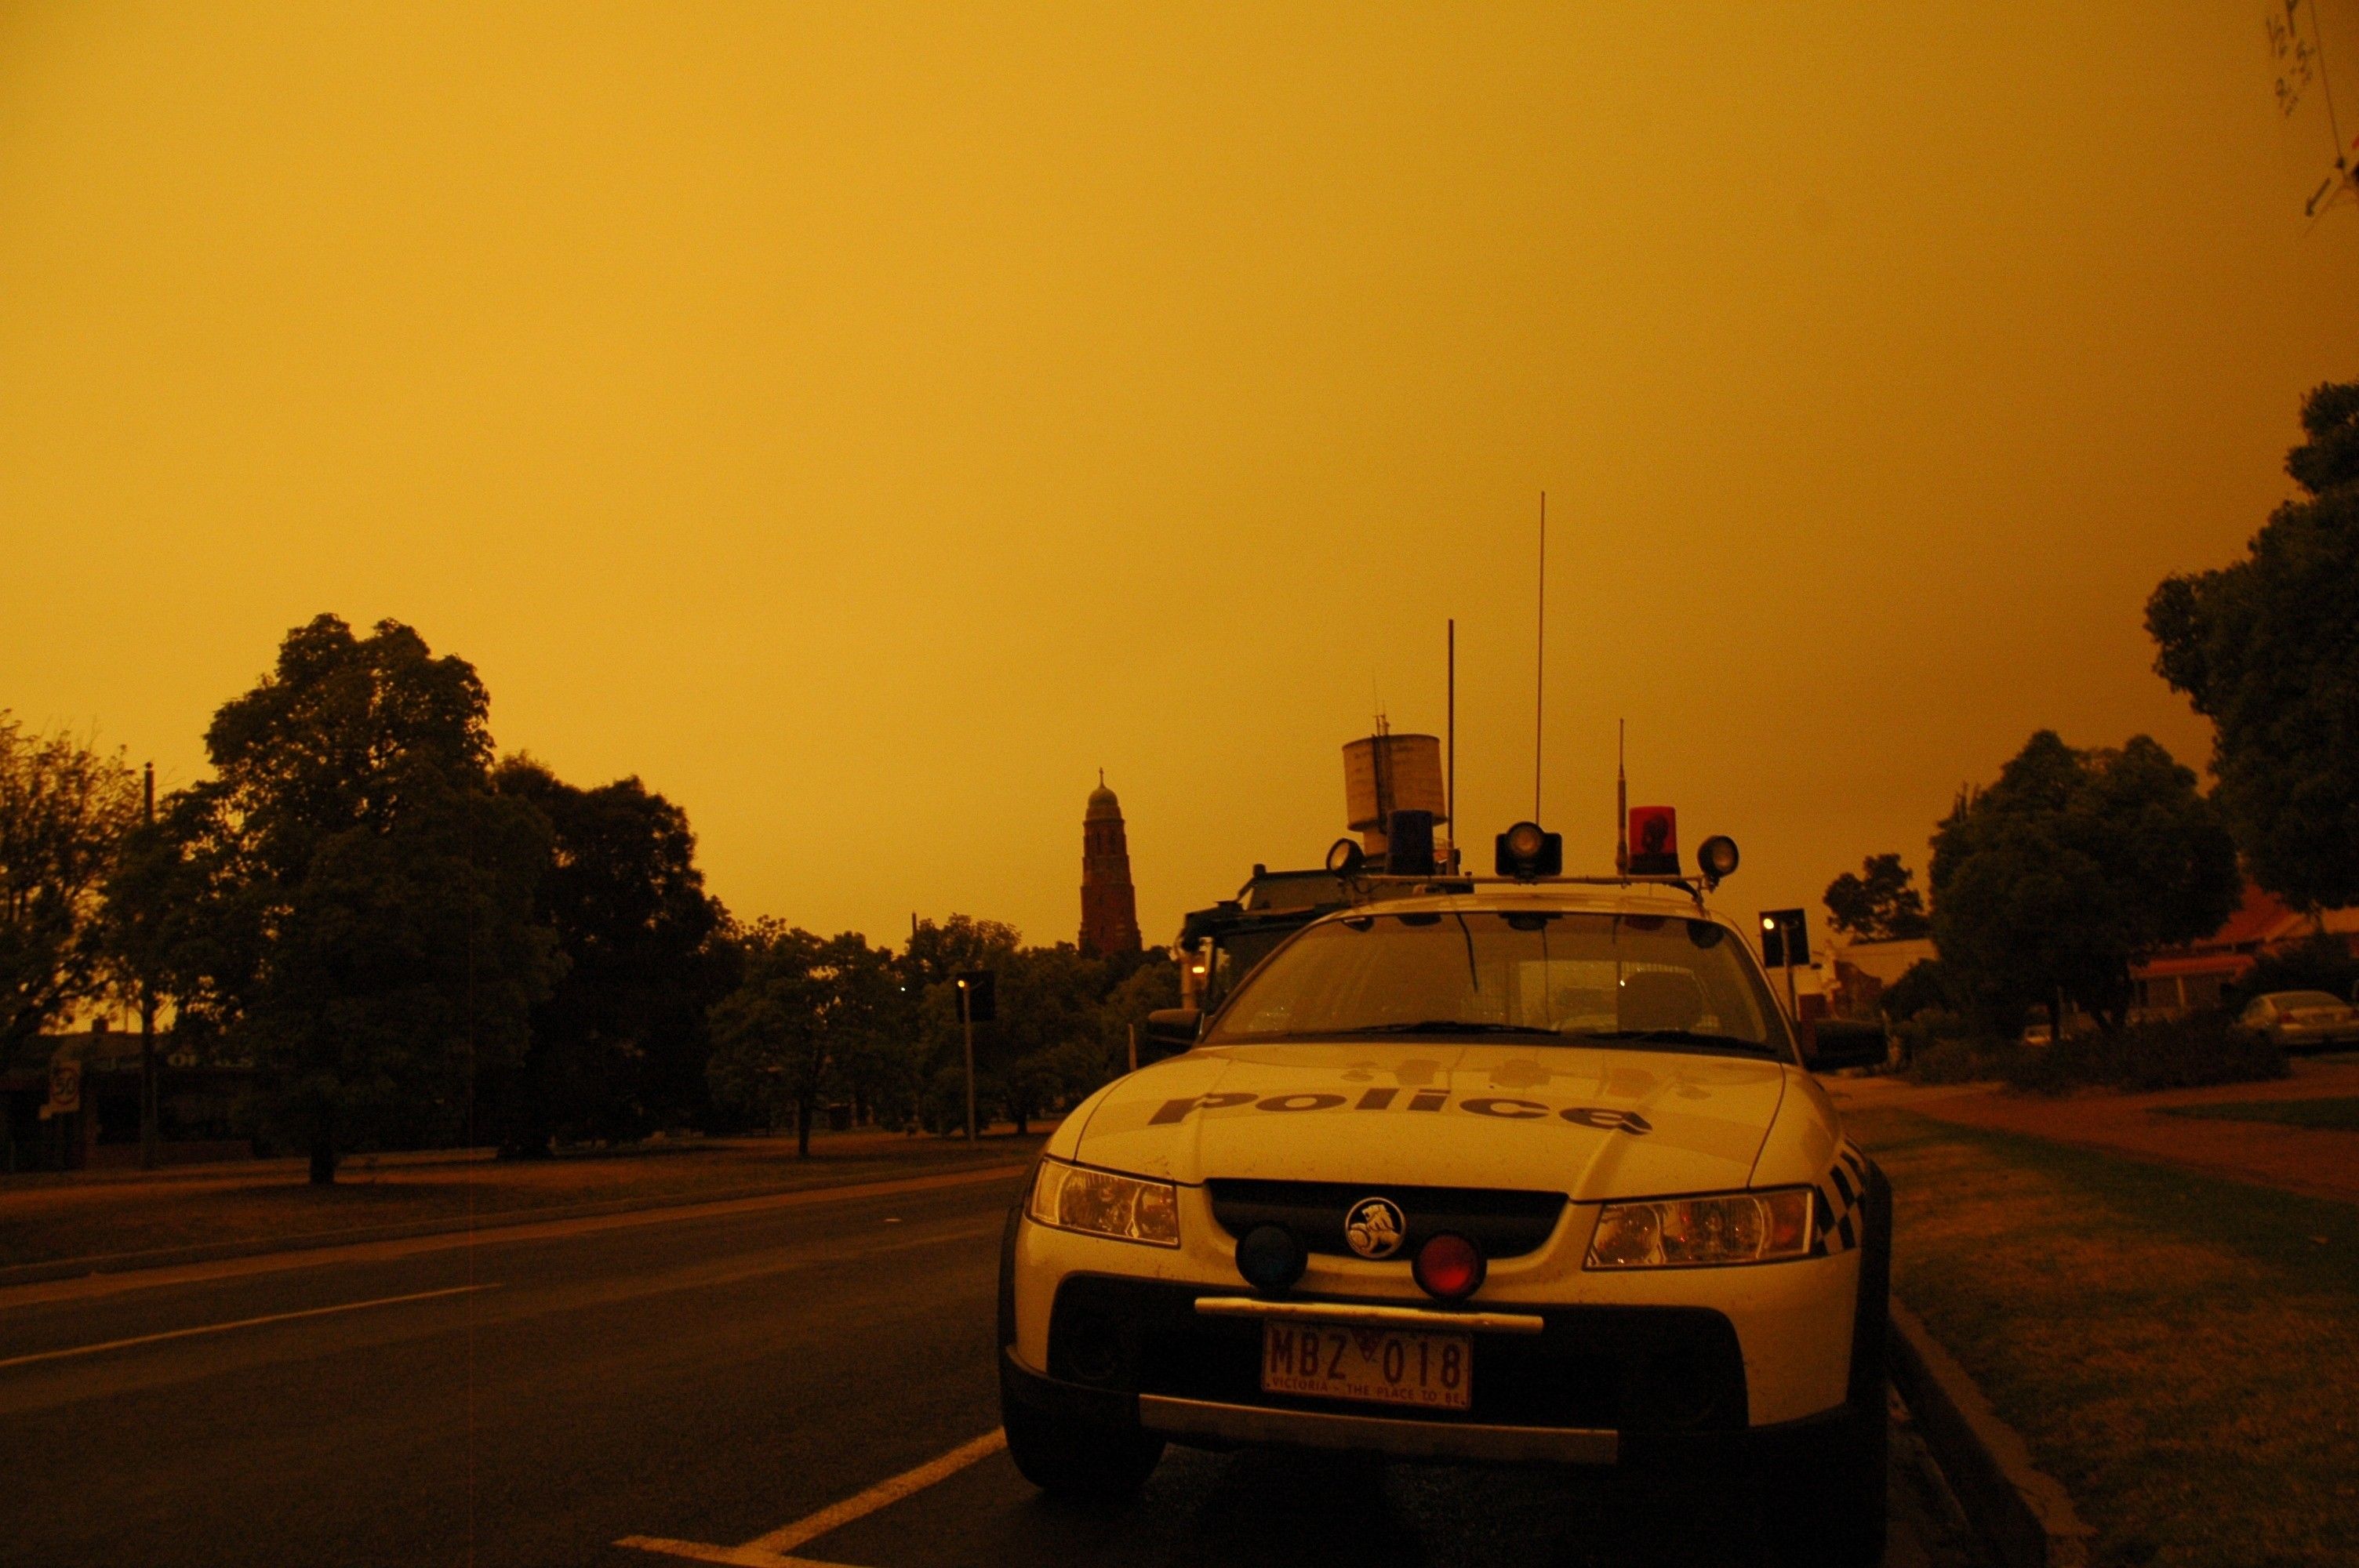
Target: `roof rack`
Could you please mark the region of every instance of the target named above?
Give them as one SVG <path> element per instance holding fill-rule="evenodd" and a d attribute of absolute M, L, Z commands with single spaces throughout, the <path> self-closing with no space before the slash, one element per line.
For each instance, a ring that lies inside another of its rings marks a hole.
<path fill-rule="evenodd" d="M 1600 887 L 1652 886 L 1684 893 L 1702 908 L 1706 889 L 1687 876 L 1672 874 L 1561 875 L 1546 877 L 1520 878 L 1493 874 L 1439 872 L 1429 875 L 1377 873 L 1341 879 L 1348 892 L 1364 895 L 1380 891 L 1410 891 L 1438 895 L 1468 891 L 1478 885 L 1525 887 L 1560 885 Z"/>

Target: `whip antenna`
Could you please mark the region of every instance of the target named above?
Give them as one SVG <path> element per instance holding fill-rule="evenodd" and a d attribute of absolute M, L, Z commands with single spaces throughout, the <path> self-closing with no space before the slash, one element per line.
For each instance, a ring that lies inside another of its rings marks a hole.
<path fill-rule="evenodd" d="M 1617 766 L 1615 866 L 1618 874 L 1626 876 L 1628 871 L 1628 847 L 1627 843 L 1628 817 L 1626 782 L 1626 719 L 1617 719 Z"/>
<path fill-rule="evenodd" d="M 1546 495 L 1544 490 L 1540 494 L 1538 547 L 1538 628 L 1536 661 L 1535 802 L 1532 820 L 1538 822 L 1541 816 L 1541 785 L 1544 730 L 1546 519 Z"/>

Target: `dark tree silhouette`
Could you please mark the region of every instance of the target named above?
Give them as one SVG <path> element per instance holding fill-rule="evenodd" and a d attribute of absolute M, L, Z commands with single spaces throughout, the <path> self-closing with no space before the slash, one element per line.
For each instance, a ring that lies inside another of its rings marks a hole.
<path fill-rule="evenodd" d="M 1989 789 L 1962 798 L 1937 832 L 1933 846 L 1934 929 L 1945 978 L 1986 1025 L 2011 1031 L 2029 1006 L 2075 1001 L 2109 1029 L 2121 1026 L 2130 994 L 2130 966 L 2158 947 L 2193 940 L 2216 930 L 2236 905 L 2241 885 L 2234 844 L 2212 805 L 2199 793 L 2193 774 L 2148 737 L 2136 736 L 2119 751 L 2075 751 L 2046 730 L 2035 734 Z"/>
<path fill-rule="evenodd" d="M 450 1139 L 468 1130 L 475 1076 L 522 1054 L 528 1011 L 562 967 L 533 903 L 549 847 L 548 826 L 534 806 L 489 790 L 488 699 L 471 665 L 454 656 L 436 657 L 412 629 L 386 621 L 359 639 L 341 619 L 324 615 L 287 635 L 272 673 L 219 710 L 206 738 L 215 776 L 173 796 L 125 869 L 118 893 L 162 949 L 156 961 L 188 1027 L 253 1060 L 260 1074 L 265 1127 L 277 1139 L 309 1149 L 312 1181 L 332 1182 L 341 1154 L 360 1141 Z"/>
<path fill-rule="evenodd" d="M 550 994 L 531 1010 L 529 1044 L 520 1060 L 484 1086 L 485 1112 L 505 1156 L 547 1153 L 553 1140 L 624 1139 L 697 1118 L 706 1102 L 705 1069 L 710 1050 L 707 1011 L 736 983 L 736 953 L 724 937 L 725 914 L 705 891 L 686 813 L 632 777 L 587 790 L 568 784 L 527 757 L 502 762 L 494 778 L 499 795 L 530 805 L 550 825 L 552 850 L 537 889 L 536 914 L 553 932 L 567 967 Z"/>
<path fill-rule="evenodd" d="M 2281 505 L 2251 541 L 2245 558 L 2222 569 L 2165 579 L 2148 600 L 2146 623 L 2159 650 L 2156 670 L 2213 723 L 2216 796 L 2256 881 L 2301 910 L 2359 903 L 2359 384 L 2327 384 L 2310 393 L 2300 415 L 2308 440 L 2289 453 L 2286 468 L 2306 493 Z"/>
<path fill-rule="evenodd" d="M 1906 939 L 1924 936 L 1931 928 L 1919 893 L 1911 884 L 1912 875 L 1897 852 L 1867 857 L 1859 874 L 1845 872 L 1831 882 L 1823 896 L 1832 927 L 1867 940 Z"/>

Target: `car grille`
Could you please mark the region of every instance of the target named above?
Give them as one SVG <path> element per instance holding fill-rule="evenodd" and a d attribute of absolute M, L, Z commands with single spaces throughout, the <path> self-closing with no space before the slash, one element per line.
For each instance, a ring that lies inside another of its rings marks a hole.
<path fill-rule="evenodd" d="M 1288 1409 L 1346 1411 L 1356 1415 L 1631 1431 L 1722 1432 L 1744 1428 L 1748 1406 L 1742 1357 L 1734 1326 L 1718 1312 L 1701 1308 L 1577 1306 L 1534 1309 L 1547 1325 L 1541 1335 L 1474 1334 L 1472 1410 L 1452 1417 L 1428 1409 L 1264 1393 L 1260 1387 L 1263 1325 L 1256 1319 L 1203 1316 L 1193 1310 L 1202 1287 L 1083 1273 L 1065 1279 L 1052 1305 L 1049 1353 L 1051 1376 L 1103 1389 Z"/>
<path fill-rule="evenodd" d="M 1388 1198 L 1401 1208 L 1407 1227 L 1398 1256 L 1408 1257 L 1433 1233 L 1451 1231 L 1476 1242 L 1489 1259 L 1515 1257 L 1537 1250 L 1552 1232 L 1568 1201 L 1563 1194 L 1530 1191 L 1215 1178 L 1206 1184 L 1216 1222 L 1237 1238 L 1264 1224 L 1287 1227 L 1311 1252 L 1353 1256 L 1345 1238 L 1345 1220 L 1354 1206 L 1372 1195 Z"/>

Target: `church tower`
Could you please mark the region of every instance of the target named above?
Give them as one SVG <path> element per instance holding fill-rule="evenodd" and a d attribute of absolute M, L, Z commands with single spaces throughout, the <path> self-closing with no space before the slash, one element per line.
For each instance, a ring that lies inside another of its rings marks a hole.
<path fill-rule="evenodd" d="M 1106 787 L 1102 769 L 1099 786 L 1090 794 L 1085 812 L 1080 949 L 1085 956 L 1099 957 L 1139 951 L 1141 944 L 1126 846 L 1125 827 L 1115 794 Z"/>

